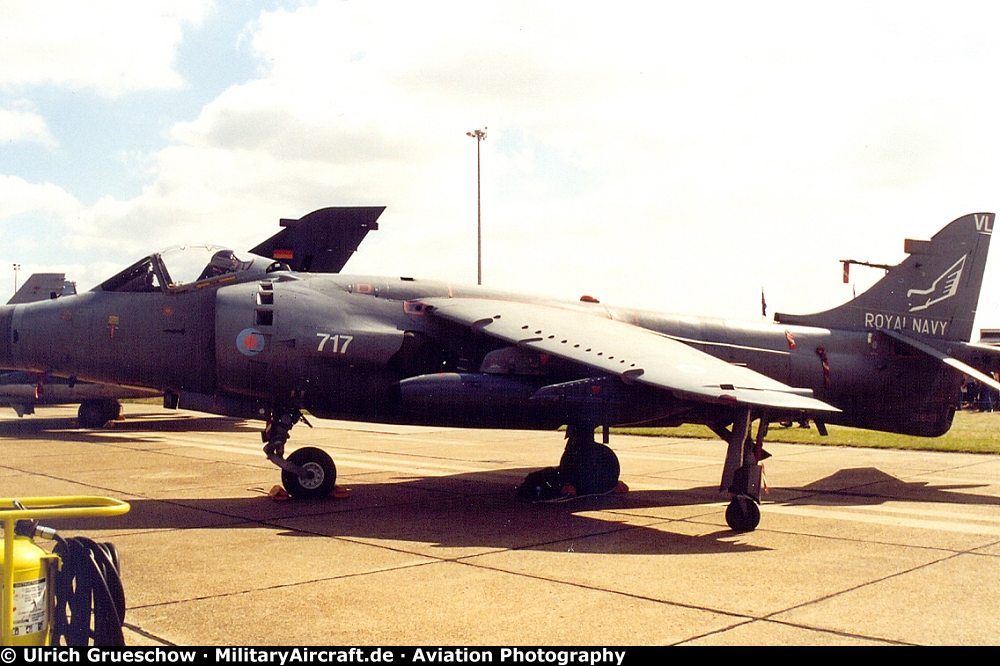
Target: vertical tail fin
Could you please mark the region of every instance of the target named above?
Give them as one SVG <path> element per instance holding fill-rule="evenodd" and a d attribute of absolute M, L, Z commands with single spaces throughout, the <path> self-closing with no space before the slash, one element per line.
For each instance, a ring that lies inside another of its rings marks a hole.
<path fill-rule="evenodd" d="M 777 323 L 851 330 L 885 330 L 900 331 L 911 337 L 960 341 L 967 341 L 971 338 L 995 215 L 991 213 L 975 213 L 956 219 L 941 230 L 929 241 L 905 240 L 905 250 L 909 255 L 903 262 L 889 269 L 885 277 L 864 293 L 845 304 L 827 311 L 808 315 L 791 315 L 776 313 L 774 318 Z"/>
<path fill-rule="evenodd" d="M 24 284 L 7 303 L 8 305 L 28 303 L 44 300 L 54 299 L 64 295 L 75 295 L 75 283 L 65 281 L 65 273 L 36 273 L 31 275 Z"/>

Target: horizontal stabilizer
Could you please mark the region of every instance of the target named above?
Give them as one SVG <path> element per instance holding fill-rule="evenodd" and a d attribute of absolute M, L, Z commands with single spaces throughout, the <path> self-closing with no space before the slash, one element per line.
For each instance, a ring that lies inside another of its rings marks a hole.
<path fill-rule="evenodd" d="M 281 261 L 297 272 L 339 273 L 369 232 L 378 229 L 377 219 L 386 208 L 382 207 L 330 207 L 311 212 L 300 219 L 282 219 L 279 224 L 286 228 L 249 251 L 254 254 Z"/>
<path fill-rule="evenodd" d="M 881 332 L 928 355 L 965 374 L 974 378 L 978 381 L 1000 391 L 1000 384 L 994 378 L 959 360 L 952 357 L 945 353 L 919 341 L 892 330 L 882 330 Z"/>

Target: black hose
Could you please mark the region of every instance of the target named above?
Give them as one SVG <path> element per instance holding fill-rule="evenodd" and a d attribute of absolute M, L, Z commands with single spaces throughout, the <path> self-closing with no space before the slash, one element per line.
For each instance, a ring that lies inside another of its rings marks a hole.
<path fill-rule="evenodd" d="M 55 535 L 57 543 L 53 551 L 63 561 L 55 582 L 55 608 L 51 645 L 82 646 L 124 646 L 123 626 L 125 617 L 125 598 L 121 580 L 118 553 L 112 543 L 99 544 L 85 537 L 64 538 Z"/>

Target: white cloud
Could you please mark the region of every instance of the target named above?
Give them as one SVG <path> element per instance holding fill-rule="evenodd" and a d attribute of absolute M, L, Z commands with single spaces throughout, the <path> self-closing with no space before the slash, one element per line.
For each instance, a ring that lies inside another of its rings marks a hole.
<path fill-rule="evenodd" d="M 20 142 L 31 142 L 38 143 L 48 148 L 56 148 L 58 143 L 51 133 L 45 121 L 41 116 L 29 111 L 8 110 L 0 108 L 0 144 Z"/>
<path fill-rule="evenodd" d="M 53 84 L 76 89 L 90 89 L 104 95 L 116 96 L 130 90 L 153 88 L 177 88 L 183 84 L 172 63 L 185 24 L 197 24 L 211 5 L 211 0 L 151 0 L 140 2 L 128 0 L 97 0 L 86 2 L 71 0 L 39 0 L 28 3 L 17 0 L 0 0 L 0 60 L 4 65 L 0 70 L 0 84 Z"/>
<path fill-rule="evenodd" d="M 62 215 L 70 215 L 81 209 L 81 204 L 71 195 L 53 183 L 33 184 L 15 176 L 7 176 L 0 174 L 0 220 L 31 212 L 38 212 Z"/>
<path fill-rule="evenodd" d="M 986 84 L 1000 74 L 998 57 L 987 47 L 998 21 L 994 11 L 957 6 L 940 16 L 898 11 L 896 5 L 697 4 L 668 5 L 651 15 L 646 3 L 607 6 L 527 3 L 463 4 L 318 2 L 292 11 L 263 12 L 249 37 L 263 65 L 260 78 L 231 88 L 203 108 L 197 119 L 174 126 L 170 146 L 156 154 L 154 176 L 142 195 L 124 202 L 108 197 L 73 219 L 73 247 L 86 250 L 142 252 L 172 243 L 206 239 L 244 249 L 277 230 L 276 220 L 327 205 L 388 205 L 380 225 L 348 268 L 470 281 L 475 275 L 475 144 L 464 132 L 489 125 L 489 137 L 483 144 L 484 278 L 489 285 L 574 295 L 586 290 L 603 299 L 681 311 L 756 316 L 763 284 L 772 310 L 810 311 L 847 299 L 851 289 L 839 283 L 839 258 L 899 261 L 902 237 L 927 237 L 961 213 L 996 208 L 995 185 L 1000 174 L 1000 129 L 992 118 L 996 95 Z M 168 60 L 183 21 L 198 17 L 199 4 L 147 22 L 161 29 L 135 52 L 137 79 L 148 85 L 177 85 Z M 71 67 L 46 79 L 116 91 L 114 76 L 74 74 Z"/>

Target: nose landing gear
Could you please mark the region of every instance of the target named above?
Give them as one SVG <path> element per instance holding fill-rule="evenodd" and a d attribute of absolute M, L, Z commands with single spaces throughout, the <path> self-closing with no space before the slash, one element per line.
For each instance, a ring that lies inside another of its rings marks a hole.
<path fill-rule="evenodd" d="M 282 468 L 282 483 L 287 492 L 294 498 L 316 498 L 328 496 L 334 490 L 337 472 L 333 460 L 327 453 L 320 449 L 312 447 L 306 447 L 294 451 L 287 459 L 288 468 Z"/>
<path fill-rule="evenodd" d="M 334 490 L 337 474 L 335 465 L 331 457 L 319 448 L 307 447 L 296 450 L 285 459 L 284 450 L 291 428 L 300 421 L 310 425 L 299 410 L 294 408 L 273 412 L 262 434 L 262 438 L 265 442 L 264 451 L 269 460 L 282 469 L 282 483 L 286 491 L 294 498 L 310 499 L 328 496 Z"/>

